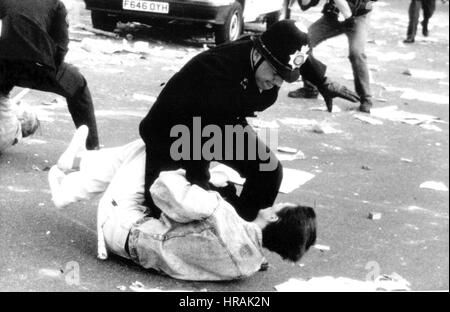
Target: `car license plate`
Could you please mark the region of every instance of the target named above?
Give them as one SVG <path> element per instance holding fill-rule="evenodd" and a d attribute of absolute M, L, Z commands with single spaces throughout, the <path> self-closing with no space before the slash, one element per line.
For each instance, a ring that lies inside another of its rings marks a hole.
<path fill-rule="evenodd" d="M 123 0 L 123 9 L 126 10 L 149 12 L 165 14 L 169 14 L 169 3 L 165 2 L 146 1 L 144 0 Z"/>

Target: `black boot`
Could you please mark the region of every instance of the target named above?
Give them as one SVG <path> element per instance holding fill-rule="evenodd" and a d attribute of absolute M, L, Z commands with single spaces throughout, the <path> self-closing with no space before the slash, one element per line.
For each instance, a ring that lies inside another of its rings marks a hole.
<path fill-rule="evenodd" d="M 421 22 L 422 28 L 422 32 L 423 36 L 428 37 L 429 33 L 428 26 L 428 20 L 424 20 Z"/>
<path fill-rule="evenodd" d="M 367 98 L 361 102 L 360 108 L 359 106 L 359 111 L 370 114 L 370 109 L 371 109 L 373 105 L 371 100 Z"/>

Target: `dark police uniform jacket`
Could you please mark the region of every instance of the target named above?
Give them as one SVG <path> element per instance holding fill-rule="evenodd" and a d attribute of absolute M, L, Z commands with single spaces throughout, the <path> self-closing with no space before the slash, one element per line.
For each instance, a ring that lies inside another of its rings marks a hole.
<path fill-rule="evenodd" d="M 0 48 L 0 63 L 9 61 L 37 63 L 54 70 L 61 64 L 68 50 L 69 39 L 68 34 L 67 11 L 63 3 L 58 0 L 0 0 L 0 21 L 1 25 Z"/>
<path fill-rule="evenodd" d="M 245 117 L 254 116 L 254 113 L 263 111 L 275 103 L 280 89 L 276 87 L 261 93 L 256 84 L 254 72 L 251 65 L 251 51 L 254 43 L 248 38 L 244 38 L 238 41 L 223 45 L 201 53 L 188 62 L 179 72 L 172 77 L 162 91 L 146 117 L 142 121 L 140 125 L 140 133 L 147 146 L 147 151 L 167 157 L 172 143 L 177 138 L 170 138 L 170 131 L 173 126 L 180 124 L 192 129 L 193 117 L 201 117 L 202 128 L 209 124 L 220 126 L 229 125 L 246 124 Z M 323 82 L 326 68 L 323 64 L 311 57 L 301 66 L 301 72 L 314 83 L 319 85 Z"/>

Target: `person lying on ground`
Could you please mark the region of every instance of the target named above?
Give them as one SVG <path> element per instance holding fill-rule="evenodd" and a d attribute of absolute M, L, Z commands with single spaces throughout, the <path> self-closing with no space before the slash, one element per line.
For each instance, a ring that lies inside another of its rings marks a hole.
<path fill-rule="evenodd" d="M 36 132 L 40 125 L 39 119 L 34 111 L 30 107 L 23 105 L 17 105 L 12 103 L 5 97 L 0 94 L 0 154 L 12 146 L 20 142 L 22 138 L 30 136 Z"/>
<path fill-rule="evenodd" d="M 241 279 L 252 275 L 268 266 L 262 247 L 277 253 L 284 259 L 297 262 L 316 241 L 316 217 L 313 208 L 292 204 L 278 204 L 259 211 L 256 219 L 252 222 L 248 222 L 239 217 L 235 210 L 218 192 L 206 190 L 187 181 L 185 170 L 163 171 L 151 186 L 150 193 L 162 213 L 158 219 L 148 216 L 144 205 L 144 181 L 146 157 L 145 143 L 140 139 L 120 147 L 103 149 L 96 151 L 87 151 L 84 146 L 88 131 L 87 127 L 80 127 L 75 134 L 68 148 L 49 172 L 49 182 L 53 201 L 56 207 L 62 208 L 80 200 L 87 200 L 102 194 L 98 207 L 99 258 L 106 259 L 108 252 L 132 260 L 146 269 L 152 269 L 176 279 L 199 281 L 213 281 Z"/>

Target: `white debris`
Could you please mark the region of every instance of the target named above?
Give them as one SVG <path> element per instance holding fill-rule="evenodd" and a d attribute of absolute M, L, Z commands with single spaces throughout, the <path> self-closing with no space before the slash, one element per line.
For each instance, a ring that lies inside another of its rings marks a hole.
<path fill-rule="evenodd" d="M 354 117 L 355 118 L 361 121 L 368 123 L 372 125 L 383 125 L 383 122 L 379 120 L 366 116 L 365 116 L 361 114 L 355 114 Z"/>
<path fill-rule="evenodd" d="M 415 59 L 416 57 L 416 53 L 414 52 L 405 53 L 393 52 L 380 52 L 374 51 L 370 53 L 370 56 L 377 58 L 379 61 L 383 61 L 385 62 L 402 60 L 406 61 L 410 61 Z"/>
<path fill-rule="evenodd" d="M 63 276 L 63 272 L 62 274 L 61 270 L 49 269 L 48 269 L 40 269 L 38 274 L 44 277 L 55 278 L 59 278 Z"/>
<path fill-rule="evenodd" d="M 377 108 L 371 109 L 371 116 L 383 119 L 405 123 L 412 125 L 417 125 L 426 123 L 437 122 L 439 121 L 439 118 L 429 115 L 412 113 L 404 111 L 398 110 L 398 106 L 386 106 L 388 107 Z"/>
<path fill-rule="evenodd" d="M 368 218 L 372 220 L 381 220 L 382 216 L 382 214 L 377 212 L 370 212 Z"/>
<path fill-rule="evenodd" d="M 275 289 L 280 292 L 363 292 L 386 291 L 410 291 L 410 283 L 394 272 L 392 275 L 382 275 L 376 278 L 375 281 L 361 281 L 343 277 L 336 278 L 331 276 L 316 277 L 306 280 L 291 278 L 286 282 L 276 286 Z"/>
<path fill-rule="evenodd" d="M 293 154 L 297 153 L 298 150 L 294 148 L 286 147 L 284 147 L 280 146 L 276 149 L 281 152 Z"/>
<path fill-rule="evenodd" d="M 122 291 L 126 291 L 127 289 L 127 287 L 122 285 L 120 285 L 116 287 L 118 290 Z"/>
<path fill-rule="evenodd" d="M 401 94 L 401 99 L 413 100 L 417 100 L 430 103 L 448 105 L 449 103 L 449 97 L 447 94 L 446 96 L 437 94 L 421 92 L 418 91 L 413 89 L 406 89 L 402 95 Z"/>
<path fill-rule="evenodd" d="M 263 128 L 272 129 L 277 129 L 280 127 L 276 120 L 270 122 L 258 119 L 253 119 L 251 122 L 252 126 L 256 128 L 258 128 L 265 129 Z"/>
<path fill-rule="evenodd" d="M 440 182 L 430 181 L 426 181 L 428 182 L 425 182 L 420 185 L 420 188 L 429 189 L 439 191 L 444 191 L 448 192 L 448 188 L 444 183 Z"/>
<path fill-rule="evenodd" d="M 132 291 L 137 292 L 190 292 L 186 290 L 163 290 L 159 288 L 148 288 L 140 282 L 138 281 L 136 281 L 129 287 Z"/>
<path fill-rule="evenodd" d="M 157 99 L 156 97 L 142 94 L 135 93 L 134 95 L 133 93 L 133 99 L 139 101 L 146 101 L 152 103 L 154 103 Z"/>
<path fill-rule="evenodd" d="M 413 69 L 408 69 L 402 73 L 409 76 L 410 76 L 414 78 L 425 79 L 433 79 L 431 80 L 438 79 L 443 79 L 448 78 L 446 74 L 442 72 L 431 71 L 427 70 Z"/>
<path fill-rule="evenodd" d="M 287 168 L 283 168 L 283 179 L 280 188 L 279 192 L 285 194 L 291 193 L 296 189 L 303 185 L 315 177 L 315 175 L 308 172 L 303 171 L 294 169 Z M 231 168 L 223 164 L 219 164 L 210 170 L 210 172 L 215 172 L 217 171 L 222 172 L 228 177 L 230 182 L 240 185 L 242 185 L 245 183 L 245 179 L 240 176 L 238 172 Z"/>
<path fill-rule="evenodd" d="M 301 160 L 306 159 L 306 158 L 305 154 L 301 151 L 298 151 L 298 152 L 294 154 L 286 153 L 276 153 L 278 160 L 283 161 L 288 161 Z"/>
<path fill-rule="evenodd" d="M 409 163 L 412 163 L 414 161 L 412 159 L 406 158 L 401 158 L 401 161 Z"/>
<path fill-rule="evenodd" d="M 296 118 L 292 118 L 288 117 L 290 118 L 285 118 L 278 120 L 282 123 L 286 125 L 292 126 L 307 127 L 313 126 L 317 124 L 317 121 L 315 120 L 304 119 Z"/>
<path fill-rule="evenodd" d="M 419 126 L 427 130 L 430 130 L 438 132 L 442 132 L 443 130 L 437 126 L 436 125 L 426 124 L 422 124 Z"/>
<path fill-rule="evenodd" d="M 314 111 L 322 111 L 327 112 L 327 108 L 325 106 L 321 106 L 319 107 L 313 107 L 309 108 L 309 110 Z M 341 110 L 338 105 L 333 105 L 332 110 L 333 113 L 337 113 L 341 112 Z"/>
<path fill-rule="evenodd" d="M 334 128 L 330 125 L 326 123 L 320 123 L 322 124 L 317 124 L 313 126 L 311 130 L 316 133 L 323 134 L 333 134 L 342 133 L 342 131 Z"/>
<path fill-rule="evenodd" d="M 323 252 L 324 251 L 330 251 L 330 247 L 325 245 L 316 244 L 312 246 L 314 247 L 312 248 L 314 248 Z"/>

